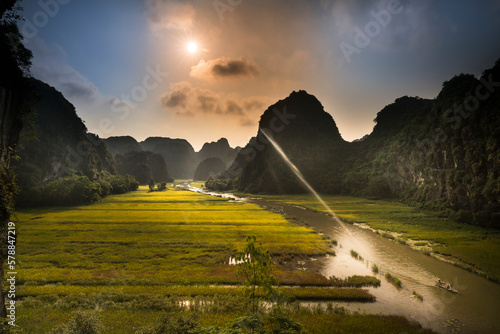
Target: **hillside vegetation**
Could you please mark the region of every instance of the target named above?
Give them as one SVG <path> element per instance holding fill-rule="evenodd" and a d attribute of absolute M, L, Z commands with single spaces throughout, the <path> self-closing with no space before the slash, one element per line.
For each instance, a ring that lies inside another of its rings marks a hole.
<path fill-rule="evenodd" d="M 54 88 L 38 80 L 30 79 L 32 85 L 38 101 L 33 117 L 32 127 L 25 127 L 17 152 L 19 159 L 13 164 L 20 190 L 19 198 L 17 202 L 19 206 L 62 205 L 72 205 L 93 203 L 110 194 L 118 194 L 137 189 L 138 185 L 134 178 L 126 175 L 120 176 L 116 175 L 115 161 L 99 137 L 88 132 L 84 123 L 77 114 L 74 106 L 59 92 Z"/>
<path fill-rule="evenodd" d="M 441 211 L 456 221 L 488 227 L 500 228 L 500 115 L 498 111 L 500 104 L 500 60 L 493 68 L 485 71 L 480 78 L 461 74 L 444 83 L 441 91 L 435 100 L 430 100 L 406 96 L 398 99 L 377 114 L 373 132 L 361 140 L 350 143 L 343 141 L 334 121 L 315 97 L 304 91 L 294 92 L 287 98 L 268 108 L 261 117 L 258 133 L 238 155 L 230 168 L 218 176 L 219 181 L 210 184 L 214 189 L 235 188 L 242 192 L 282 194 L 301 193 L 308 191 L 263 134 L 268 133 L 316 190 L 328 194 L 343 194 L 379 198 L 397 198 L 407 203 Z"/>

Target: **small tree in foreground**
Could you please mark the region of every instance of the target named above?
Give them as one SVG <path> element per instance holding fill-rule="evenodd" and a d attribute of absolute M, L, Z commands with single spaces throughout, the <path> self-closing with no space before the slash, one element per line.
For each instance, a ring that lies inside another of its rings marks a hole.
<path fill-rule="evenodd" d="M 238 278 L 243 278 L 244 280 L 243 284 L 248 288 L 245 291 L 245 295 L 250 306 L 252 315 L 256 314 L 259 308 L 260 301 L 263 299 L 270 299 L 274 293 L 273 285 L 276 285 L 276 279 L 270 274 L 272 269 L 272 261 L 269 250 L 264 250 L 261 243 L 257 244 L 255 236 L 248 236 L 246 239 L 247 245 L 243 250 L 239 252 L 236 258 L 238 265 Z"/>
<path fill-rule="evenodd" d="M 256 244 L 256 236 L 248 236 L 246 239 L 247 244 L 243 250 L 239 252 L 236 258 L 238 269 L 238 277 L 244 279 L 243 285 L 246 287 L 245 292 L 245 296 L 251 312 L 248 316 L 236 319 L 232 327 L 234 329 L 239 329 L 246 333 L 296 334 L 304 333 L 301 325 L 287 316 L 282 307 L 284 302 L 284 298 L 276 287 L 277 285 L 276 279 L 271 275 L 272 267 L 272 259 L 269 250 L 264 250 L 261 243 Z M 261 308 L 263 300 L 272 303 L 272 309 L 267 312 Z"/>

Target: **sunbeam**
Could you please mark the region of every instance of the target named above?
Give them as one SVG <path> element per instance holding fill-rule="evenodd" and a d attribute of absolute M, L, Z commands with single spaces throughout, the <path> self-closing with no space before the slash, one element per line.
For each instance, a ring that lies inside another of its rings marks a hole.
<path fill-rule="evenodd" d="M 300 171 L 290 160 L 276 141 L 263 129 L 261 129 L 262 132 L 267 139 L 273 146 L 275 149 L 283 159 L 288 166 L 293 172 L 297 177 L 316 198 L 325 208 L 330 215 L 347 231 L 350 233 L 349 229 L 347 229 L 343 222 L 342 222 L 314 188 L 308 182 Z"/>

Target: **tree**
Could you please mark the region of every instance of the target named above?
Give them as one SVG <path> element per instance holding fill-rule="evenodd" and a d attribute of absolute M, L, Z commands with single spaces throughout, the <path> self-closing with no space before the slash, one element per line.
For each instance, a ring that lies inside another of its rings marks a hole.
<path fill-rule="evenodd" d="M 256 241 L 256 236 L 247 236 L 246 240 L 247 244 L 245 248 L 239 252 L 236 258 L 238 265 L 238 277 L 244 279 L 243 283 L 247 288 L 245 291 L 245 295 L 250 305 L 251 312 L 254 316 L 258 312 L 261 299 L 269 299 L 272 295 L 274 290 L 272 285 L 276 285 L 276 279 L 270 274 L 272 269 L 272 261 L 269 250 L 264 250 L 261 243 L 257 244 Z"/>
<path fill-rule="evenodd" d="M 6 250 L 5 233 L 7 224 L 13 211 L 17 186 L 12 172 L 9 167 L 11 158 L 15 153 L 15 149 L 18 142 L 20 133 L 27 116 L 33 110 L 34 94 L 26 77 L 31 63 L 32 53 L 21 44 L 22 38 L 17 25 L 21 18 L 19 14 L 20 7 L 15 7 L 17 0 L 5 0 L 0 5 L 0 236 L 1 240 L 0 255 L 0 317 L 6 317 L 2 284 L 3 280 L 3 265 L 5 260 Z"/>
<path fill-rule="evenodd" d="M 245 333 L 249 332 L 252 333 L 299 334 L 304 333 L 300 324 L 287 316 L 281 307 L 285 299 L 277 289 L 277 280 L 271 275 L 272 267 L 272 259 L 269 250 L 264 250 L 261 243 L 257 244 L 255 236 L 247 236 L 246 241 L 247 243 L 244 249 L 238 253 L 236 259 L 238 267 L 238 277 L 244 279 L 245 295 L 248 304 L 250 304 L 250 315 L 236 319 L 232 326 L 233 329 L 242 329 Z M 272 302 L 273 306 L 270 312 L 266 312 L 260 308 L 262 299 Z"/>
<path fill-rule="evenodd" d="M 158 184 L 157 187 L 158 191 L 164 191 L 168 190 L 166 184 L 166 182 L 162 182 Z"/>
<path fill-rule="evenodd" d="M 150 191 L 154 191 L 155 189 L 155 184 L 153 179 L 151 179 L 149 183 L 149 187 Z"/>

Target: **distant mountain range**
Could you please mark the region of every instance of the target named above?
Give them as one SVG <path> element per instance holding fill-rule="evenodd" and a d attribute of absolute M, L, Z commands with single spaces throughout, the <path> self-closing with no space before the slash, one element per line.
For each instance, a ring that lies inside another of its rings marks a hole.
<path fill-rule="evenodd" d="M 168 173 L 172 179 L 192 179 L 196 170 L 200 163 L 208 159 L 216 158 L 223 162 L 225 166 L 223 170 L 232 163 L 240 148 L 231 148 L 226 138 L 222 138 L 216 142 L 205 143 L 200 151 L 196 152 L 188 141 L 181 139 L 175 139 L 159 137 L 151 137 L 142 142 L 138 142 L 133 138 L 129 136 L 111 137 L 103 140 L 108 149 L 114 157 L 125 155 L 131 152 L 135 152 L 148 151 L 162 156 L 167 166 Z M 206 172 L 215 174 L 221 171 L 217 167 L 216 170 L 209 170 Z"/>
<path fill-rule="evenodd" d="M 231 147 L 225 138 L 204 145 L 197 153 L 187 140 L 151 136 L 141 143 L 129 136 L 101 139 L 89 133 L 72 105 L 55 89 L 39 81 L 34 81 L 40 101 L 34 127 L 38 140 L 22 140 L 18 151 L 21 158 L 16 169 L 22 187 L 28 188 L 71 173 L 91 178 L 103 173 L 131 174 L 143 184 L 152 179 L 158 182 L 170 179 L 206 179 L 211 176 L 218 190 L 228 185 L 241 191 L 252 193 L 301 193 L 307 191 L 294 168 L 317 190 L 324 193 L 396 198 L 433 209 L 442 210 L 457 220 L 487 226 L 500 226 L 500 62 L 493 67 L 483 72 L 480 78 L 462 74 L 445 82 L 437 98 L 431 100 L 407 96 L 397 99 L 378 113 L 372 133 L 352 143 L 343 140 L 334 120 L 317 99 L 305 91 L 292 92 L 286 99 L 279 101 L 265 110 L 260 120 L 258 132 L 243 149 Z M 270 137 L 278 146 L 271 145 Z M 25 130 L 23 138 L 30 132 Z"/>

